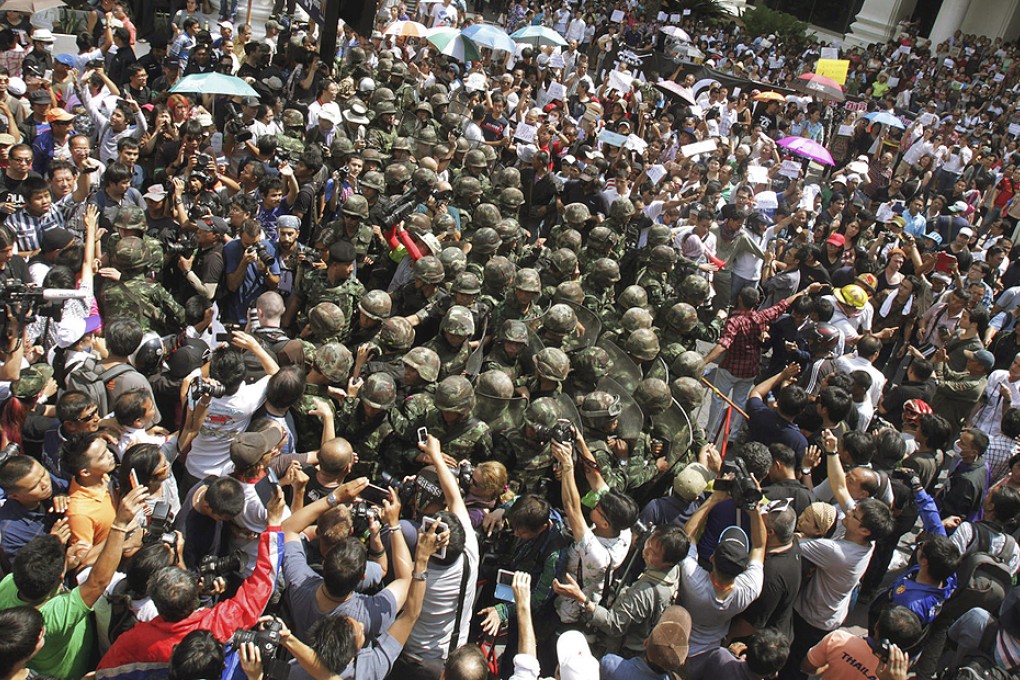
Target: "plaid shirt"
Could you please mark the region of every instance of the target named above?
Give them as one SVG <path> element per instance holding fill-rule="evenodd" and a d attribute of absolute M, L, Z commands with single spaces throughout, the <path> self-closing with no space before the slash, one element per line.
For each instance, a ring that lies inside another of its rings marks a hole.
<path fill-rule="evenodd" d="M 988 446 L 983 457 L 989 468 L 989 485 L 994 484 L 1010 472 L 1008 468 L 1008 461 L 1015 453 L 1020 452 L 1020 443 L 1014 439 L 999 433 L 990 437 Z"/>
<path fill-rule="evenodd" d="M 728 350 L 719 365 L 737 378 L 753 378 L 758 374 L 761 364 L 762 336 L 772 322 L 786 311 L 790 304 L 786 299 L 764 310 L 734 311 L 727 320 L 718 343 Z"/>

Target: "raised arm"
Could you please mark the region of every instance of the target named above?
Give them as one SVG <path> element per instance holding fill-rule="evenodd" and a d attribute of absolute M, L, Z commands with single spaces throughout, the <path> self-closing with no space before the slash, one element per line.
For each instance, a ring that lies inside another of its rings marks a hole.
<path fill-rule="evenodd" d="M 120 563 L 126 536 L 131 531 L 136 515 L 144 508 L 145 500 L 148 496 L 147 489 L 141 485 L 130 491 L 121 501 L 118 507 L 116 516 L 102 550 L 97 558 L 87 579 L 79 588 L 79 594 L 83 602 L 90 608 L 94 606 L 109 584 Z"/>
<path fill-rule="evenodd" d="M 231 342 L 236 348 L 247 350 L 255 354 L 266 374 L 270 376 L 275 375 L 279 370 L 279 366 L 275 358 L 253 337 L 241 331 L 234 331 Z"/>
<path fill-rule="evenodd" d="M 422 532 L 419 536 L 415 554 L 414 571 L 404 607 L 402 612 L 390 627 L 388 632 L 401 646 L 405 644 L 413 627 L 421 613 L 427 584 L 427 571 L 430 558 L 443 546 L 449 543 L 449 530 L 441 534 L 437 533 L 438 523 L 429 526 L 429 530 Z"/>
<path fill-rule="evenodd" d="M 777 384 L 781 386 L 782 384 L 798 375 L 800 371 L 800 365 L 795 363 L 789 365 L 779 373 L 767 379 L 753 388 L 749 394 L 749 398 L 757 397 L 764 400 L 767 395 Z"/>
<path fill-rule="evenodd" d="M 751 549 L 749 555 L 751 561 L 755 561 L 763 563 L 765 558 L 767 531 L 763 515 L 757 508 L 746 513 L 749 515 L 751 528 Z"/>
<path fill-rule="evenodd" d="M 470 519 L 462 497 L 458 480 L 449 469 L 442 452 L 439 440 L 430 434 L 426 443 L 419 443 L 418 447 L 428 456 L 430 463 L 436 468 L 440 486 L 443 490 L 448 510 L 458 516 L 469 527 Z"/>
<path fill-rule="evenodd" d="M 720 491 L 714 491 L 708 498 L 694 513 L 683 527 L 693 543 L 698 541 L 706 523 L 709 512 L 717 505 L 728 497 L 727 493 Z"/>
<path fill-rule="evenodd" d="M 836 436 L 829 430 L 825 430 L 822 434 L 822 447 L 826 458 L 827 474 L 833 494 L 840 506 L 845 512 L 851 506 L 852 500 L 847 487 L 846 475 L 838 454 L 838 442 Z"/>
<path fill-rule="evenodd" d="M 581 541 L 588 529 L 582 513 L 581 501 L 574 477 L 573 448 L 569 445 L 552 440 L 550 444 L 551 450 L 557 460 L 561 479 L 563 508 L 574 537 L 575 543 Z"/>
<path fill-rule="evenodd" d="M 317 521 L 319 517 L 331 508 L 343 503 L 351 503 L 367 486 L 369 481 L 365 476 L 347 482 L 334 490 L 326 496 L 310 504 L 306 505 L 282 522 L 282 526 L 286 540 L 298 540 L 302 532 Z"/>

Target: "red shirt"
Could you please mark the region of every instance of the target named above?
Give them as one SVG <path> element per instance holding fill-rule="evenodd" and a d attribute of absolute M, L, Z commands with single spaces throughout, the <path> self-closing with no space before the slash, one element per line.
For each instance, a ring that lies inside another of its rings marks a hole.
<path fill-rule="evenodd" d="M 761 366 L 762 336 L 772 322 L 785 312 L 790 304 L 786 299 L 764 310 L 734 311 L 727 320 L 718 343 L 728 350 L 719 365 L 730 372 L 734 377 L 744 379 L 756 377 Z"/>

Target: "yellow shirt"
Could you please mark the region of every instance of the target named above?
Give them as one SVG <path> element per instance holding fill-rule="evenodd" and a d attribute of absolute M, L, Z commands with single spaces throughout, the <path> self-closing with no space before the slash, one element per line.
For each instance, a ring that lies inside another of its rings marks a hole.
<path fill-rule="evenodd" d="M 76 480 L 72 480 L 69 491 L 69 502 L 67 516 L 71 532 L 71 543 L 84 542 L 94 546 L 105 540 L 116 517 L 116 509 L 109 491 L 105 484 L 92 487 L 81 487 Z"/>

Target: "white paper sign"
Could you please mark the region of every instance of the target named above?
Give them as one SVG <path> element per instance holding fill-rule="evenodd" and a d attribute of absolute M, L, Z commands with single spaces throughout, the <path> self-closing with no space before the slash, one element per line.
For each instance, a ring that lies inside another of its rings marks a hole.
<path fill-rule="evenodd" d="M 1010 135 L 1016 136 L 1020 136 L 1020 124 L 1015 123 L 1011 123 L 1008 127 L 1008 131 Z"/>
<path fill-rule="evenodd" d="M 677 13 L 675 13 L 670 15 L 670 22 L 675 23 L 677 23 L 681 21 L 681 15 Z"/>
<path fill-rule="evenodd" d="M 696 117 L 701 117 L 704 112 L 700 105 L 695 104 L 689 106 L 690 114 Z"/>
<path fill-rule="evenodd" d="M 655 164 L 646 170 L 646 174 L 655 186 L 666 176 L 667 172 L 665 168 L 662 164 Z"/>
<path fill-rule="evenodd" d="M 633 77 L 616 70 L 614 70 L 609 73 L 607 83 L 609 87 L 625 93 L 630 91 L 633 80 Z"/>
<path fill-rule="evenodd" d="M 911 47 L 909 46 L 902 45 L 897 49 L 897 53 L 906 56 L 911 53 Z"/>
<path fill-rule="evenodd" d="M 891 203 L 882 203 L 876 211 L 876 222 L 888 222 L 893 218 L 894 214 Z"/>
<path fill-rule="evenodd" d="M 816 198 L 821 191 L 821 187 L 816 184 L 811 184 L 804 187 L 799 207 L 809 211 L 814 211 L 815 202 Z"/>
<path fill-rule="evenodd" d="M 773 210 L 778 208 L 778 197 L 775 191 L 763 191 L 755 196 L 755 202 L 758 208 L 765 210 Z"/>
<path fill-rule="evenodd" d="M 664 22 L 668 20 L 668 14 L 665 12 L 659 12 L 657 16 L 657 21 Z"/>
<path fill-rule="evenodd" d="M 747 180 L 749 184 L 756 185 L 763 185 L 769 183 L 768 169 L 766 167 L 758 165 L 749 165 L 747 168 Z"/>
<path fill-rule="evenodd" d="M 623 21 L 625 17 L 624 11 L 620 10 L 614 10 L 610 18 L 611 22 L 617 23 Z"/>
<path fill-rule="evenodd" d="M 626 147 L 635 151 L 640 154 L 643 154 L 648 145 L 648 143 L 636 134 L 630 134 L 625 145 Z"/>
<path fill-rule="evenodd" d="M 783 176 L 788 178 L 795 179 L 799 177 L 801 169 L 800 163 L 792 160 L 784 160 L 778 173 Z"/>
<path fill-rule="evenodd" d="M 820 59 L 828 59 L 839 60 L 839 49 L 834 47 L 822 47 L 820 51 Z"/>
<path fill-rule="evenodd" d="M 550 57 L 548 64 L 548 68 L 556 68 L 561 69 L 565 68 L 565 62 L 563 57 L 561 53 L 556 53 Z"/>
<path fill-rule="evenodd" d="M 943 65 L 948 68 L 953 68 L 955 64 L 955 63 L 952 58 L 947 58 L 943 60 Z"/>
<path fill-rule="evenodd" d="M 519 139 L 527 143 L 531 143 L 534 139 L 537 132 L 537 127 L 524 123 L 519 123 L 514 134 L 515 139 Z"/>
<path fill-rule="evenodd" d="M 1005 77 L 1004 74 L 1000 73 L 996 73 L 993 77 L 993 81 L 997 83 L 1003 81 Z"/>
<path fill-rule="evenodd" d="M 550 98 L 554 100 L 564 101 L 566 98 L 566 89 L 563 84 L 554 81 L 548 86 L 547 93 Z"/>
<path fill-rule="evenodd" d="M 706 141 L 681 146 L 681 151 L 685 158 L 690 158 L 703 153 L 711 153 L 717 150 L 717 144 L 715 140 L 708 140 Z"/>
<path fill-rule="evenodd" d="M 685 9 L 682 11 L 682 15 L 685 16 L 690 16 L 692 12 L 691 11 L 690 9 Z"/>
<path fill-rule="evenodd" d="M 838 136 L 853 136 L 854 132 L 854 127 L 851 125 L 840 125 L 838 129 Z"/>
<path fill-rule="evenodd" d="M 894 88 L 898 86 L 901 80 L 897 77 L 889 77 L 887 83 L 890 88 Z"/>
<path fill-rule="evenodd" d="M 488 85 L 484 74 L 475 72 L 470 74 L 465 82 L 465 87 L 470 91 L 484 91 Z"/>

